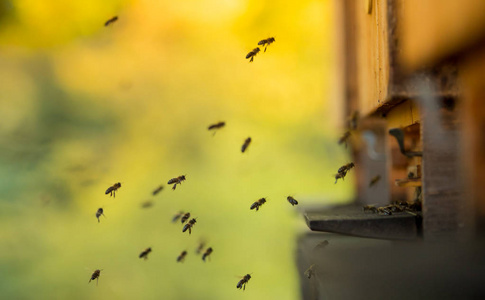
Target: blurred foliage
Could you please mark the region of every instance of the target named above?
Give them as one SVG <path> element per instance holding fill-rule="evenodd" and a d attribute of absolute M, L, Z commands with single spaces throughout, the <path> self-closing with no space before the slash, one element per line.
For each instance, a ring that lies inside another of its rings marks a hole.
<path fill-rule="evenodd" d="M 276 3 L 269 1 L 104 1 L 21 0 L 0 2 L 0 164 L 0 289 L 5 299 L 153 299 L 162 297 L 168 299 L 294 299 L 299 297 L 299 284 L 294 263 L 296 234 L 307 229 L 297 208 L 345 201 L 352 197 L 352 178 L 334 186 L 332 175 L 348 159 L 343 149 L 336 144 L 339 132 L 335 127 L 339 112 L 332 102 L 332 86 L 335 82 L 331 34 L 333 10 L 330 0 Z M 182 225 L 169 222 L 178 210 L 190 211 L 197 221 L 192 234 L 181 233 Z M 250 63 L 243 58 L 260 40 L 275 35 L 276 41 Z M 188 179 L 173 192 L 168 185 L 157 197 L 150 194 L 154 188 L 183 173 Z M 193 251 L 202 238 L 214 249 L 210 262 L 204 263 Z M 238 277 L 248 273 L 253 276 L 244 293 L 236 289 Z M 115 199 L 103 194 L 106 189 L 118 180 L 123 184 Z M 214 135 L 207 131 L 207 125 L 226 120 L 227 126 Z M 250 211 L 249 206 L 262 196 L 269 200 L 258 212 Z M 98 287 L 87 282 L 96 268 L 102 269 Z M 240 153 L 241 144 L 249 135 L 254 139 L 247 153 Z M 147 247 L 154 249 L 147 261 L 138 260 L 138 254 Z M 104 208 L 106 217 L 99 224 L 94 215 L 99 206 Z M 285 199 L 291 193 L 301 204 L 293 208 Z M 184 263 L 176 263 L 176 258 L 185 248 L 189 253 Z M 105 28 L 104 21 L 117 14 L 120 20 Z M 140 203 L 152 199 L 153 208 L 143 209 Z"/>

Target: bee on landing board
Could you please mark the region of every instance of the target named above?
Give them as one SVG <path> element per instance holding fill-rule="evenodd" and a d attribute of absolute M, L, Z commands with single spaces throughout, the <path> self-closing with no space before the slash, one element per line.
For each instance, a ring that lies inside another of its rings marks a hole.
<path fill-rule="evenodd" d="M 139 258 L 144 258 L 146 260 L 148 258 L 148 254 L 152 251 L 151 247 L 150 247 L 146 249 L 139 254 Z"/>
<path fill-rule="evenodd" d="M 263 46 L 265 47 L 264 52 L 266 52 L 266 48 L 272 43 L 275 42 L 275 38 L 273 37 L 269 37 L 271 38 L 264 39 L 258 42 L 258 45 Z"/>
<path fill-rule="evenodd" d="M 99 218 L 102 214 L 105 218 L 104 212 L 103 214 L 104 211 L 103 208 L 99 208 L 96 213 L 96 218 L 98 219 L 98 223 L 100 222 Z"/>
<path fill-rule="evenodd" d="M 172 190 L 175 190 L 176 189 L 176 185 L 179 184 L 179 185 L 183 182 L 181 181 L 185 181 L 186 179 L 185 175 L 180 175 L 182 176 L 179 176 L 175 178 L 170 179 L 168 182 L 168 184 L 174 184 L 172 188 Z"/>
<path fill-rule="evenodd" d="M 202 259 L 205 263 L 206 258 L 210 256 L 209 255 L 213 252 L 213 250 L 210 246 L 209 249 L 208 247 L 202 257 Z"/>
<path fill-rule="evenodd" d="M 214 136 L 217 131 L 218 130 L 224 127 L 225 126 L 225 122 L 218 122 L 218 123 L 210 125 L 208 128 L 209 131 L 212 130 L 214 131 Z"/>
<path fill-rule="evenodd" d="M 261 206 L 265 203 L 266 203 L 266 199 L 264 198 L 260 198 L 259 200 L 253 203 L 250 207 L 251 210 L 256 209 L 257 212 Z"/>
<path fill-rule="evenodd" d="M 249 146 L 251 142 L 251 137 L 248 137 L 244 142 L 241 148 L 241 152 L 244 153 L 247 149 Z"/>
<path fill-rule="evenodd" d="M 154 196 L 158 194 L 159 192 L 163 190 L 164 186 L 163 188 L 163 185 L 161 185 L 155 189 L 152 193 Z"/>
<path fill-rule="evenodd" d="M 111 194 L 109 195 L 115 197 L 115 193 L 120 187 L 121 189 L 121 183 L 119 182 L 117 183 L 116 183 L 112 186 L 107 189 L 105 193 L 106 195 L 109 194 Z"/>
<path fill-rule="evenodd" d="M 187 254 L 187 251 L 184 250 L 177 258 L 177 262 L 183 262 Z"/>
<path fill-rule="evenodd" d="M 96 285 L 98 285 L 98 282 L 101 270 L 97 269 L 98 270 L 95 270 L 92 274 L 90 279 L 88 283 L 92 282 L 91 281 L 96 279 L 97 283 L 96 281 Z"/>
<path fill-rule="evenodd" d="M 196 222 L 196 219 L 194 218 L 192 219 L 184 226 L 182 231 L 184 232 L 188 230 L 189 230 L 189 234 L 191 234 L 192 227 L 193 227 Z"/>
<path fill-rule="evenodd" d="M 287 199 L 288 201 L 292 206 L 297 205 L 298 205 L 298 201 L 293 197 L 292 196 L 288 196 Z"/>
<path fill-rule="evenodd" d="M 248 282 L 251 278 L 251 276 L 252 275 L 248 274 L 246 275 L 238 282 L 236 287 L 239 289 L 241 289 L 245 290 L 245 287 Z"/>
<path fill-rule="evenodd" d="M 183 211 L 179 211 L 178 213 L 173 216 L 172 221 L 174 223 L 184 215 L 184 212 Z"/>
<path fill-rule="evenodd" d="M 118 20 L 118 16 L 115 16 L 105 22 L 104 26 L 106 27 L 115 22 Z"/>
<path fill-rule="evenodd" d="M 186 213 L 182 216 L 181 221 L 182 224 L 186 222 L 190 217 L 190 213 L 188 213 L 190 212 Z"/>
<path fill-rule="evenodd" d="M 252 62 L 254 58 L 257 54 L 258 53 L 260 52 L 260 48 L 258 47 L 256 48 L 255 48 L 246 55 L 246 59 L 250 58 L 250 61 L 248 62 Z"/>

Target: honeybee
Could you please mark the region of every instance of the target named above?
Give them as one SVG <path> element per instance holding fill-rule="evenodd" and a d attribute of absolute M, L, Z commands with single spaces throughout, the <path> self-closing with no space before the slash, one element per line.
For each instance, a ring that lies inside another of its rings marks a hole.
<path fill-rule="evenodd" d="M 188 213 L 190 212 L 186 213 L 182 216 L 181 221 L 182 224 L 186 222 L 190 217 L 190 213 Z"/>
<path fill-rule="evenodd" d="M 350 131 L 346 131 L 340 139 L 339 138 L 338 144 L 341 145 L 343 143 L 345 143 L 345 147 L 347 148 L 347 141 L 349 138 L 351 134 L 351 132 Z"/>
<path fill-rule="evenodd" d="M 184 250 L 177 258 L 177 262 L 183 262 L 187 254 L 187 251 Z"/>
<path fill-rule="evenodd" d="M 357 111 L 353 111 L 349 119 L 349 126 L 350 130 L 356 130 L 358 125 L 359 112 Z"/>
<path fill-rule="evenodd" d="M 202 259 L 205 263 L 206 258 L 210 256 L 209 255 L 213 252 L 213 250 L 210 246 L 209 249 L 208 247 L 202 257 Z"/>
<path fill-rule="evenodd" d="M 98 223 L 100 222 L 99 218 L 101 215 L 105 216 L 103 212 L 104 212 L 103 208 L 99 208 L 96 213 L 96 218 L 98 219 Z"/>
<path fill-rule="evenodd" d="M 256 209 L 257 212 L 261 206 L 265 203 L 266 203 L 266 199 L 264 198 L 260 198 L 259 200 L 253 203 L 250 207 L 251 210 Z"/>
<path fill-rule="evenodd" d="M 297 205 L 298 205 L 298 201 L 291 196 L 288 196 L 287 199 L 288 201 L 292 206 Z"/>
<path fill-rule="evenodd" d="M 309 279 L 313 276 L 315 275 L 314 264 L 312 264 L 304 273 L 305 276 Z"/>
<path fill-rule="evenodd" d="M 202 243 L 201 241 L 196 249 L 196 254 L 200 254 L 203 249 L 205 246 L 205 242 L 202 241 Z"/>
<path fill-rule="evenodd" d="M 116 183 L 112 186 L 107 189 L 105 193 L 106 195 L 109 194 L 111 194 L 109 195 L 115 197 L 115 193 L 117 189 L 118 190 L 121 186 L 121 183 L 119 182 L 117 183 Z"/>
<path fill-rule="evenodd" d="M 218 122 L 218 123 L 210 125 L 208 128 L 208 130 L 214 130 L 214 135 L 216 132 L 216 130 L 223 128 L 225 126 L 225 122 Z"/>
<path fill-rule="evenodd" d="M 170 179 L 168 182 L 168 184 L 174 184 L 172 188 L 172 190 L 175 190 L 176 189 L 176 185 L 181 183 L 186 180 L 185 175 L 181 175 L 181 176 L 174 178 Z"/>
<path fill-rule="evenodd" d="M 265 46 L 264 52 L 266 52 L 266 48 L 272 43 L 275 42 L 275 38 L 273 37 L 269 37 L 271 38 L 264 39 L 258 42 L 258 45 Z"/>
<path fill-rule="evenodd" d="M 366 213 L 368 212 L 377 213 L 377 208 L 373 205 L 367 205 L 363 207 L 363 211 Z"/>
<path fill-rule="evenodd" d="M 180 218 L 182 217 L 184 213 L 183 211 L 179 211 L 178 213 L 173 216 L 172 221 L 174 223 Z"/>
<path fill-rule="evenodd" d="M 152 193 L 154 196 L 158 194 L 159 192 L 163 190 L 164 186 L 162 185 L 161 185 L 155 189 Z"/>
<path fill-rule="evenodd" d="M 392 215 L 392 211 L 387 207 L 378 207 L 377 209 L 377 213 L 380 215 Z"/>
<path fill-rule="evenodd" d="M 349 163 L 343 166 L 338 169 L 338 173 L 342 173 L 346 174 L 351 169 L 355 166 L 353 162 Z"/>
<path fill-rule="evenodd" d="M 153 206 L 153 201 L 148 200 L 148 201 L 143 202 L 141 205 L 142 208 L 149 208 Z"/>
<path fill-rule="evenodd" d="M 107 21 L 106 21 L 104 25 L 105 27 L 108 26 L 118 20 L 118 16 L 115 16 L 113 17 Z"/>
<path fill-rule="evenodd" d="M 327 240 L 325 240 L 321 242 L 316 245 L 313 249 L 315 251 L 319 251 L 325 248 L 329 243 Z"/>
<path fill-rule="evenodd" d="M 258 47 L 256 48 L 255 48 L 246 55 L 246 59 L 251 58 L 249 62 L 252 62 L 254 58 L 257 54 L 258 53 L 260 52 L 260 48 Z"/>
<path fill-rule="evenodd" d="M 338 173 L 334 175 L 335 179 L 335 184 L 337 183 L 338 179 L 340 179 L 344 180 L 345 175 L 346 177 L 346 172 L 342 172 L 344 173 Z"/>
<path fill-rule="evenodd" d="M 92 282 L 91 281 L 96 279 L 97 283 L 95 284 L 98 285 L 98 282 L 101 270 L 97 269 L 98 270 L 95 270 L 92 274 L 90 279 L 88 283 Z"/>
<path fill-rule="evenodd" d="M 248 274 L 246 275 L 238 282 L 236 287 L 239 289 L 241 289 L 241 287 L 244 291 L 245 289 L 245 287 L 248 282 L 251 278 L 251 276 L 252 275 Z"/>
<path fill-rule="evenodd" d="M 381 177 L 382 176 L 378 175 L 374 177 L 373 177 L 370 182 L 369 185 L 369 187 L 371 187 L 375 185 L 381 178 Z"/>
<path fill-rule="evenodd" d="M 148 258 L 148 254 L 152 251 L 151 247 L 148 248 L 144 250 L 144 251 L 140 253 L 139 258 L 144 258 L 146 260 Z"/>
<path fill-rule="evenodd" d="M 251 142 L 251 137 L 248 137 L 244 142 L 241 149 L 241 152 L 244 153 L 248 147 Z"/>
<path fill-rule="evenodd" d="M 189 230 L 189 234 L 191 234 L 191 230 L 195 223 L 196 223 L 196 219 L 194 218 L 192 219 L 184 226 L 182 231 L 184 232 L 188 230 Z"/>

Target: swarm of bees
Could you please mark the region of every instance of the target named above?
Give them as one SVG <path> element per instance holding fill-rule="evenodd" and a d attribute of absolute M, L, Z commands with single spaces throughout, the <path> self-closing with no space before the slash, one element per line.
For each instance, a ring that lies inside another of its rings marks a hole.
<path fill-rule="evenodd" d="M 186 179 L 185 175 L 180 175 L 182 176 L 179 176 L 175 178 L 170 179 L 168 182 L 168 184 L 173 184 L 172 190 L 175 190 L 178 183 L 180 186 L 182 182 L 186 180 Z"/>
<path fill-rule="evenodd" d="M 261 206 L 265 203 L 266 203 L 266 199 L 264 198 L 260 198 L 260 199 L 253 203 L 250 207 L 251 210 L 255 209 L 257 212 Z"/>
<path fill-rule="evenodd" d="M 252 275 L 248 274 L 246 275 L 238 282 L 236 287 L 239 289 L 241 289 L 245 290 L 246 285 L 251 278 L 251 276 Z"/>
<path fill-rule="evenodd" d="M 413 213 L 421 211 L 422 207 L 421 201 L 415 200 L 417 201 L 411 202 L 397 201 L 385 206 L 377 207 L 373 205 L 367 205 L 362 208 L 365 213 L 376 213 L 380 215 L 386 216 L 391 215 L 394 213 L 405 212 Z"/>

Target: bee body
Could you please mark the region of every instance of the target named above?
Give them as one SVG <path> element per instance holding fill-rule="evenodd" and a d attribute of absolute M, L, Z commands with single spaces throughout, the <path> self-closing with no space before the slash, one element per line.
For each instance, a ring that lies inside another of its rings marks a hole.
<path fill-rule="evenodd" d="M 246 275 L 238 282 L 236 287 L 239 289 L 241 289 L 241 287 L 244 291 L 245 289 L 245 287 L 248 282 L 251 278 L 251 276 L 252 275 L 248 274 Z"/>
<path fill-rule="evenodd" d="M 250 144 L 252 140 L 251 137 L 248 137 L 244 142 L 241 148 L 241 152 L 244 153 L 246 151 Z"/>
<path fill-rule="evenodd" d="M 269 37 L 271 38 L 264 39 L 258 42 L 258 45 L 263 46 L 265 47 L 264 52 L 266 52 L 267 47 L 274 42 L 275 42 L 275 38 L 273 37 Z"/>
<path fill-rule="evenodd" d="M 158 194 L 159 192 L 163 190 L 164 186 L 163 188 L 163 185 L 160 185 L 159 187 L 155 189 L 152 193 L 154 196 Z"/>
<path fill-rule="evenodd" d="M 190 213 L 188 212 L 189 213 L 184 214 L 181 219 L 181 222 L 182 224 L 186 222 L 190 217 Z"/>
<path fill-rule="evenodd" d="M 97 282 L 96 283 L 97 286 L 101 270 L 97 269 L 98 270 L 95 270 L 91 276 L 91 277 L 88 283 L 92 282 L 91 281 L 96 279 Z"/>
<path fill-rule="evenodd" d="M 152 251 L 151 247 L 150 247 L 146 249 L 140 253 L 139 258 L 144 258 L 146 260 L 148 258 L 148 254 Z"/>
<path fill-rule="evenodd" d="M 115 22 L 118 20 L 118 16 L 115 16 L 105 22 L 104 26 L 106 27 Z"/>
<path fill-rule="evenodd" d="M 250 207 L 251 210 L 256 209 L 257 212 L 261 206 L 265 203 L 266 203 L 266 199 L 264 198 L 262 198 L 252 204 Z"/>
<path fill-rule="evenodd" d="M 246 55 L 246 59 L 250 58 L 250 61 L 248 62 L 252 62 L 254 58 L 257 54 L 258 53 L 260 52 L 260 48 L 258 47 L 256 48 L 255 48 Z"/>
<path fill-rule="evenodd" d="M 292 196 L 288 196 L 287 199 L 288 201 L 292 206 L 297 205 L 298 205 L 298 201 L 293 197 Z"/>
<path fill-rule="evenodd" d="M 189 230 L 189 234 L 191 234 L 191 230 L 195 223 L 196 223 L 196 219 L 194 218 L 192 219 L 184 226 L 182 231 L 185 232 L 188 230 Z"/>
<path fill-rule="evenodd" d="M 345 147 L 347 147 L 347 141 L 349 138 L 351 134 L 351 132 L 350 131 L 346 131 L 343 135 L 339 140 L 338 143 L 339 145 L 345 143 Z"/>
<path fill-rule="evenodd" d="M 102 215 L 104 216 L 104 215 L 103 211 L 104 212 L 103 208 L 99 208 L 96 213 L 96 217 L 98 220 L 98 224 L 100 221 L 99 217 Z"/>
<path fill-rule="evenodd" d="M 179 185 L 183 182 L 181 181 L 185 181 L 186 179 L 185 175 L 181 175 L 181 176 L 174 178 L 170 179 L 168 182 L 168 184 L 173 184 L 172 190 L 175 190 L 176 189 L 176 185 L 179 184 Z"/>
<path fill-rule="evenodd" d="M 210 256 L 209 255 L 213 252 L 213 250 L 210 246 L 209 249 L 208 247 L 202 257 L 202 259 L 205 263 L 206 258 Z"/>
<path fill-rule="evenodd" d="M 116 183 L 112 186 L 107 189 L 105 193 L 106 195 L 109 194 L 111 194 L 109 195 L 115 197 L 115 193 L 120 187 L 121 189 L 121 183 L 119 182 L 117 183 Z"/>
<path fill-rule="evenodd" d="M 177 258 L 177 262 L 183 262 L 187 254 L 187 251 L 184 250 Z"/>
<path fill-rule="evenodd" d="M 225 126 L 225 122 L 218 122 L 220 123 L 213 124 L 208 127 L 208 130 L 217 130 L 223 128 Z"/>
<path fill-rule="evenodd" d="M 180 211 L 180 212 L 174 215 L 172 219 L 173 224 L 174 223 L 183 216 L 184 212 L 182 211 Z"/>

